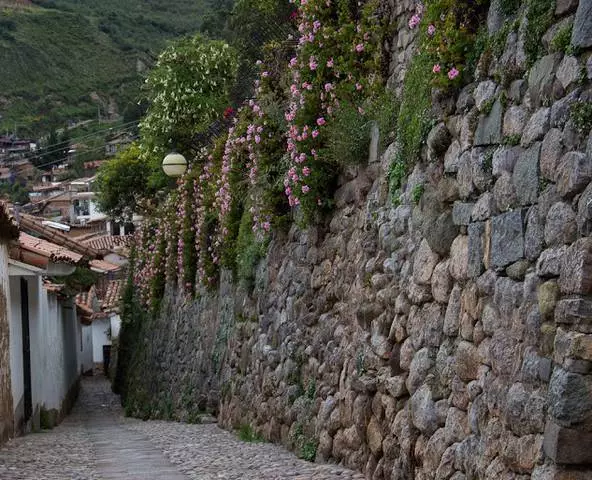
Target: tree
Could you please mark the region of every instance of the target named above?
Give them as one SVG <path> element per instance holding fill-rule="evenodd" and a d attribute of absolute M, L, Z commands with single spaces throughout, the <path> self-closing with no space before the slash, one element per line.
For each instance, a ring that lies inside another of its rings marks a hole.
<path fill-rule="evenodd" d="M 134 143 L 127 149 L 117 154 L 115 158 L 102 165 L 97 175 L 98 203 L 100 209 L 114 218 L 126 221 L 131 220 L 132 215 L 138 208 L 138 201 L 145 196 L 147 187 L 146 166 L 142 159 L 139 146 Z"/>
<path fill-rule="evenodd" d="M 222 116 L 229 103 L 229 91 L 235 80 L 237 61 L 235 52 L 226 42 L 209 40 L 200 35 L 176 41 L 160 55 L 156 66 L 149 75 L 146 81 L 147 98 L 149 102 L 148 112 L 140 127 L 142 156 L 147 161 L 151 168 L 150 186 L 158 189 L 166 185 L 166 180 L 159 165 L 167 151 L 174 149 L 188 157 L 193 156 L 193 140 L 197 134 L 206 131 L 211 124 Z"/>

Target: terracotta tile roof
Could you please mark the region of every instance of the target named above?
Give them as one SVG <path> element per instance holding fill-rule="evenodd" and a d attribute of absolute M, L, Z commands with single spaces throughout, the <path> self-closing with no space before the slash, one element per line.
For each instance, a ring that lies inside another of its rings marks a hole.
<path fill-rule="evenodd" d="M 27 230 L 39 235 L 47 240 L 76 252 L 78 254 L 83 255 L 89 258 L 95 258 L 100 257 L 100 253 L 91 247 L 80 243 L 61 233 L 50 227 L 43 225 L 42 222 L 46 219 L 26 214 L 20 214 L 20 226 L 22 230 Z"/>
<path fill-rule="evenodd" d="M 54 283 L 46 279 L 43 279 L 43 288 L 49 292 L 54 293 L 59 293 L 63 290 L 64 286 L 65 285 L 61 284 Z"/>
<path fill-rule="evenodd" d="M 105 294 L 102 304 L 102 310 L 106 312 L 119 312 L 119 305 L 123 290 L 125 281 L 123 280 L 114 280 L 109 282 Z"/>
<path fill-rule="evenodd" d="M 93 312 L 94 310 L 94 301 L 96 298 L 96 288 L 94 285 L 90 287 L 89 291 L 85 292 L 78 293 L 75 298 L 75 302 L 77 306 L 85 310 Z"/>
<path fill-rule="evenodd" d="M 114 272 L 120 270 L 122 267 L 118 265 L 113 264 L 103 260 L 93 260 L 89 262 L 90 267 L 93 268 L 104 271 L 105 272 Z"/>
<path fill-rule="evenodd" d="M 19 245 L 21 249 L 31 252 L 46 258 L 55 263 L 65 263 L 75 265 L 79 264 L 83 262 L 83 255 L 77 253 L 55 244 L 39 238 L 34 237 L 22 231 L 19 236 Z"/>
<path fill-rule="evenodd" d="M 99 236 L 82 240 L 84 244 L 96 250 L 101 251 L 112 251 L 118 247 L 129 247 L 134 239 L 132 235 L 121 236 L 107 235 Z"/>
<path fill-rule="evenodd" d="M 98 300 L 96 294 L 96 289 L 93 285 L 88 292 L 82 292 L 76 295 L 75 300 L 78 314 L 82 323 L 89 324 L 95 319 L 104 318 L 108 316 L 108 313 L 101 311 L 98 307 Z"/>

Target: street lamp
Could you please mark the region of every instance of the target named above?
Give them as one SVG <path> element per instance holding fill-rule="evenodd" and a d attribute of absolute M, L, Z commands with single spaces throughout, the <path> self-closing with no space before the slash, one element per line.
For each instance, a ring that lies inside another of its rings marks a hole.
<path fill-rule="evenodd" d="M 187 162 L 184 156 L 175 152 L 167 154 L 162 163 L 162 167 L 165 174 L 170 177 L 180 177 L 186 172 L 187 168 Z"/>

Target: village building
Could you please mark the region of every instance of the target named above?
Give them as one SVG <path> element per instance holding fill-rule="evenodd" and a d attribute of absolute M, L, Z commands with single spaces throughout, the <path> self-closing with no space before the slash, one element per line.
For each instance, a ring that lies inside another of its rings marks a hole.
<path fill-rule="evenodd" d="M 119 298 L 122 290 L 125 259 L 123 255 L 97 249 L 73 239 L 56 229 L 44 224 L 44 220 L 27 214 L 18 214 L 16 219 L 10 218 L 4 205 L 0 206 L 0 311 L 0 443 L 13 436 L 58 423 L 70 409 L 77 394 L 80 375 L 106 371 L 108 367 L 112 340 L 120 333 Z M 96 273 L 98 280 L 88 291 L 73 295 L 65 280 L 82 267 Z M 119 264 L 111 263 L 103 257 L 112 253 Z"/>

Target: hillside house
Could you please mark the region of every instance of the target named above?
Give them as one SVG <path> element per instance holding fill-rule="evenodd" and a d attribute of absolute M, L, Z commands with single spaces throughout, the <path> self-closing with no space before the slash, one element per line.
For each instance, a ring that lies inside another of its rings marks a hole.
<path fill-rule="evenodd" d="M 134 136 L 129 133 L 124 132 L 119 134 L 105 144 L 105 155 L 109 157 L 114 156 L 119 152 L 126 149 L 134 140 Z"/>

